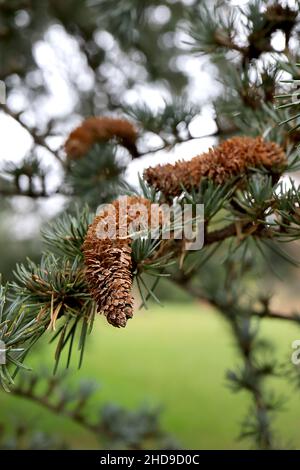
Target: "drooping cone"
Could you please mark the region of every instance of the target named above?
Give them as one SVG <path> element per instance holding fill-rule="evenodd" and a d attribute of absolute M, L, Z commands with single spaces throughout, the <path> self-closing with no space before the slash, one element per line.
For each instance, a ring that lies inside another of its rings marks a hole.
<path fill-rule="evenodd" d="M 278 172 L 283 169 L 286 163 L 286 155 L 282 148 L 274 142 L 269 142 L 265 141 L 260 137 L 255 138 L 249 137 L 234 137 L 223 142 L 216 147 L 211 149 L 207 152 L 195 157 L 189 161 L 179 161 L 174 164 L 159 165 L 145 170 L 144 177 L 150 185 L 168 196 L 174 197 L 179 195 L 182 191 L 182 185 L 189 191 L 194 187 L 198 187 L 202 178 L 207 177 L 220 185 L 235 176 L 246 174 L 250 168 L 263 166 L 270 170 L 274 169 Z"/>
<path fill-rule="evenodd" d="M 106 117 L 91 117 L 86 120 L 70 134 L 65 144 L 65 150 L 69 159 L 75 159 L 80 158 L 87 154 L 88 152 L 95 143 L 107 142 L 115 139 L 119 143 L 128 149 L 128 150 L 134 158 L 138 156 L 136 145 L 136 141 L 138 136 L 137 131 L 129 121 L 122 119 L 118 119 Z"/>
<path fill-rule="evenodd" d="M 131 293 L 133 276 L 132 272 L 133 268 L 132 264 L 131 247 L 132 238 L 127 235 L 129 225 L 141 215 L 140 206 L 144 211 L 148 222 L 150 215 L 150 200 L 138 197 L 125 197 L 116 200 L 112 204 L 108 204 L 94 220 L 89 229 L 83 245 L 83 250 L 86 268 L 86 277 L 91 295 L 97 303 L 100 312 L 106 316 L 109 323 L 116 327 L 125 327 L 128 319 L 133 317 L 133 299 Z M 127 215 L 124 220 L 124 211 Z"/>

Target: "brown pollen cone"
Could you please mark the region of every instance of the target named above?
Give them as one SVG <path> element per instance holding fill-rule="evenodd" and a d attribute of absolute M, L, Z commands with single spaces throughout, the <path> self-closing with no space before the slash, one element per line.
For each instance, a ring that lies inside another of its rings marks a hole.
<path fill-rule="evenodd" d="M 136 130 L 132 124 L 126 120 L 106 117 L 90 117 L 84 121 L 81 125 L 71 132 L 65 144 L 65 150 L 69 159 L 75 159 L 83 157 L 91 148 L 96 143 L 103 142 L 107 142 L 114 139 L 126 148 L 131 154 L 133 158 L 137 158 L 138 154 L 136 146 L 136 142 L 138 135 Z"/>
<path fill-rule="evenodd" d="M 267 169 L 279 172 L 283 169 L 287 161 L 285 153 L 281 147 L 275 143 L 265 141 L 260 137 L 255 138 L 249 137 L 233 137 L 208 150 L 209 151 L 195 157 L 189 161 L 179 161 L 174 164 L 159 165 L 145 170 L 144 175 L 145 180 L 153 187 L 167 196 L 176 197 L 182 192 L 182 186 L 189 191 L 200 184 L 201 179 L 205 177 L 211 179 L 218 184 L 223 184 L 234 176 L 246 174 L 250 168 L 263 166 Z"/>
<path fill-rule="evenodd" d="M 144 213 L 148 222 L 151 211 L 151 201 L 140 197 L 129 197 L 125 196 L 104 207 L 101 213 L 97 215 L 88 230 L 83 246 L 83 250 L 86 268 L 85 274 L 90 292 L 97 304 L 100 312 L 105 315 L 109 323 L 116 327 L 125 327 L 128 319 L 133 317 L 133 300 L 131 292 L 133 277 L 133 269 L 131 253 L 131 237 L 125 235 L 130 224 Z M 113 233 L 108 231 L 111 227 L 110 222 L 114 224 Z M 141 206 L 143 212 L 138 211 Z M 103 236 L 107 232 L 107 237 Z M 123 214 L 126 214 L 125 220 Z"/>
<path fill-rule="evenodd" d="M 276 3 L 269 6 L 266 10 L 264 15 L 268 22 L 268 28 L 269 36 L 280 28 L 287 36 L 287 40 L 289 40 L 292 30 L 296 24 L 296 20 L 298 13 L 297 11 L 292 9 L 288 6 L 283 7 L 282 5 Z"/>

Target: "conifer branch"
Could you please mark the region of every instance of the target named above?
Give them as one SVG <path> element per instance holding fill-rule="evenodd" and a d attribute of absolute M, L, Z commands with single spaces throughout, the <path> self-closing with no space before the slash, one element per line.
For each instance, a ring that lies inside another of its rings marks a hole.
<path fill-rule="evenodd" d="M 5 114 L 9 116 L 19 123 L 23 128 L 23 129 L 27 131 L 32 138 L 35 144 L 42 147 L 48 151 L 49 153 L 53 155 L 55 159 L 59 162 L 62 167 L 65 168 L 65 163 L 58 150 L 53 150 L 49 145 L 46 140 L 47 134 L 43 135 L 37 133 L 36 129 L 26 124 L 21 118 L 22 112 L 18 113 L 14 112 L 6 105 L 2 105 L 0 109 L 2 109 L 5 113 Z"/>

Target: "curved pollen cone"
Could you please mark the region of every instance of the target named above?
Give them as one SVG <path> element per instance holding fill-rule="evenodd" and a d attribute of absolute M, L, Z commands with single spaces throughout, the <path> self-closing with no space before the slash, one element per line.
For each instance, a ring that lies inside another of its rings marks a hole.
<path fill-rule="evenodd" d="M 147 227 L 150 219 L 151 209 L 151 202 L 143 198 L 122 196 L 111 204 L 107 204 L 89 227 L 83 246 L 83 250 L 86 268 L 85 273 L 91 295 L 95 299 L 100 311 L 106 316 L 109 323 L 116 327 L 125 327 L 128 319 L 133 317 L 133 299 L 131 293 L 133 276 L 132 269 L 131 244 L 132 238 L 130 229 L 137 230 Z"/>
<path fill-rule="evenodd" d="M 275 143 L 265 141 L 260 137 L 255 138 L 249 137 L 234 137 L 223 142 L 216 147 L 208 150 L 207 152 L 195 157 L 189 161 L 179 161 L 174 164 L 159 165 L 145 170 L 144 175 L 145 180 L 153 187 L 160 191 L 164 194 L 173 197 L 178 196 L 182 191 L 182 186 L 189 191 L 194 187 L 197 187 L 203 177 L 211 179 L 218 184 L 222 184 L 233 177 L 239 175 L 244 175 L 250 168 L 263 166 L 267 169 L 271 170 L 276 169 L 276 172 L 283 170 L 287 160 L 285 153 L 281 147 Z"/>
<path fill-rule="evenodd" d="M 88 152 L 95 143 L 106 142 L 115 139 L 129 151 L 134 158 L 138 156 L 136 145 L 136 142 L 138 135 L 136 130 L 132 124 L 126 120 L 106 117 L 90 117 L 84 121 L 81 125 L 71 132 L 65 144 L 65 150 L 69 159 L 75 159 L 80 158 L 87 154 Z"/>

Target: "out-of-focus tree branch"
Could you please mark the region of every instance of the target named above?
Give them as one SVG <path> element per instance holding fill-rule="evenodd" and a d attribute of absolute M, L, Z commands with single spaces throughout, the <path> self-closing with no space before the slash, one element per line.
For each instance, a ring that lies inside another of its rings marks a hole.
<path fill-rule="evenodd" d="M 22 113 L 18 113 L 14 112 L 6 105 L 1 105 L 0 110 L 4 111 L 6 115 L 10 116 L 12 118 L 16 121 L 29 133 L 33 140 L 35 144 L 42 147 L 52 154 L 55 158 L 62 166 L 64 168 L 66 164 L 61 155 L 59 150 L 55 150 L 51 148 L 47 142 L 46 138 L 47 138 L 48 134 L 43 135 L 38 133 L 35 128 L 28 126 L 21 118 Z"/>

